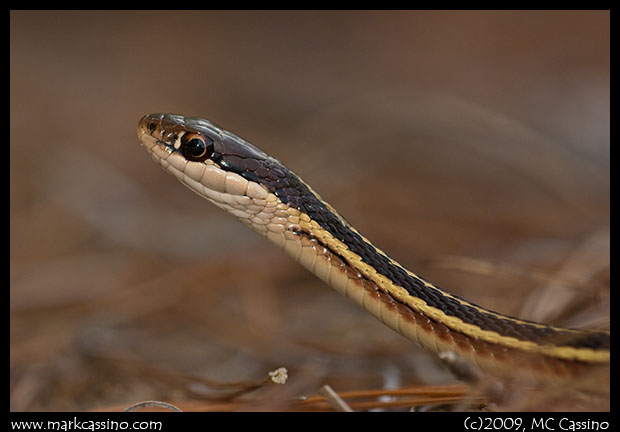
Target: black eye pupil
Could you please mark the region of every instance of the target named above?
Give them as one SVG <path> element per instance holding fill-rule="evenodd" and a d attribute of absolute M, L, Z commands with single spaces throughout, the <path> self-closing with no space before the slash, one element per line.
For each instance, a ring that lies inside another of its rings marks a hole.
<path fill-rule="evenodd" d="M 182 138 L 182 145 L 181 150 L 183 154 L 188 160 L 195 161 L 202 161 L 209 157 L 213 151 L 213 142 L 207 138 L 199 137 L 194 136 L 194 137 L 189 136 Z"/>
<path fill-rule="evenodd" d="M 205 152 L 206 148 L 204 142 L 197 138 L 195 138 L 189 141 L 188 141 L 185 147 L 185 151 L 190 155 L 194 157 L 200 157 Z"/>

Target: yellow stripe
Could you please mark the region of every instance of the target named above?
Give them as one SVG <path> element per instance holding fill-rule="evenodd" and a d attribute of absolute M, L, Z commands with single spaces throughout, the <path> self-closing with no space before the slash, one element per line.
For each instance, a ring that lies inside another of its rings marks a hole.
<path fill-rule="evenodd" d="M 353 252 L 342 242 L 333 236 L 303 212 L 300 216 L 300 225 L 303 230 L 310 233 L 347 261 L 349 265 L 356 269 L 395 299 L 437 322 L 442 324 L 457 332 L 461 333 L 472 338 L 524 351 L 542 354 L 566 360 L 574 360 L 588 362 L 610 362 L 610 351 L 564 346 L 542 345 L 532 341 L 525 341 L 509 336 L 505 336 L 493 331 L 483 329 L 473 324 L 467 323 L 457 317 L 446 314 L 439 309 L 428 305 L 425 301 L 412 295 L 404 288 L 396 284 L 385 276 L 379 273 L 371 266 L 364 262 L 360 256 Z M 491 313 L 498 317 L 520 323 L 526 322 L 491 312 L 454 297 L 423 280 L 411 272 L 407 271 L 412 276 L 425 283 L 427 287 L 434 289 L 441 295 L 453 298 L 463 304 L 474 308 L 485 313 Z M 583 331 L 572 330 L 577 333 L 588 333 Z M 544 325 L 535 324 L 539 327 L 548 327 Z M 401 268 L 395 261 L 389 260 Z M 378 252 L 387 257 L 382 251 Z"/>

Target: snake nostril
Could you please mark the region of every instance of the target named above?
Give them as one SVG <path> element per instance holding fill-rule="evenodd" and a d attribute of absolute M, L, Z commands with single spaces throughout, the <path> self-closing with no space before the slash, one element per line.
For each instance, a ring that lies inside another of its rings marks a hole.
<path fill-rule="evenodd" d="M 156 123 L 154 121 L 150 121 L 147 126 L 148 129 L 151 134 L 155 131 L 156 127 Z"/>

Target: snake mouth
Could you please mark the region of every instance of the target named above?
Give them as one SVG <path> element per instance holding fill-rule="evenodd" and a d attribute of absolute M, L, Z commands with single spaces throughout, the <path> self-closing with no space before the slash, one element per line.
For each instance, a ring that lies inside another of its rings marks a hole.
<path fill-rule="evenodd" d="M 176 154 L 179 158 L 184 159 L 184 156 L 180 155 L 181 140 L 186 133 L 184 126 L 183 117 L 177 115 L 167 114 L 150 114 L 142 117 L 138 123 L 137 130 L 138 138 L 142 147 L 144 147 L 154 160 L 162 165 L 166 165 L 165 161 L 171 155 Z"/>
<path fill-rule="evenodd" d="M 137 135 L 141 146 L 145 147 L 151 154 L 155 145 L 160 144 L 164 144 L 163 142 L 153 135 L 161 123 L 161 118 L 157 119 L 154 115 L 145 115 L 139 120 L 137 127 Z"/>
<path fill-rule="evenodd" d="M 138 137 L 141 139 L 142 135 L 147 134 L 145 133 L 151 134 L 155 131 L 158 126 L 161 125 L 164 115 L 162 114 L 151 114 L 149 115 L 145 115 L 139 120 L 137 128 Z"/>

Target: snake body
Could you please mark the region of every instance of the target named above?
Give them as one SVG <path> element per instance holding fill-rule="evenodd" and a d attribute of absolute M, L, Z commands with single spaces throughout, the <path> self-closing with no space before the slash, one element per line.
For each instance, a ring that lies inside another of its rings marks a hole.
<path fill-rule="evenodd" d="M 515 318 L 486 309 L 442 289 L 405 268 L 375 246 L 344 219 L 305 182 L 280 162 L 238 136 L 219 127 L 204 119 L 171 114 L 152 114 L 143 117 L 138 124 L 138 134 L 141 144 L 158 164 L 194 192 L 230 213 L 275 244 L 334 289 L 356 302 L 382 322 L 404 336 L 437 353 L 454 352 L 484 369 L 511 371 L 515 367 L 528 369 L 538 376 L 572 376 L 594 366 L 607 366 L 610 360 L 610 332 L 562 328 Z"/>

